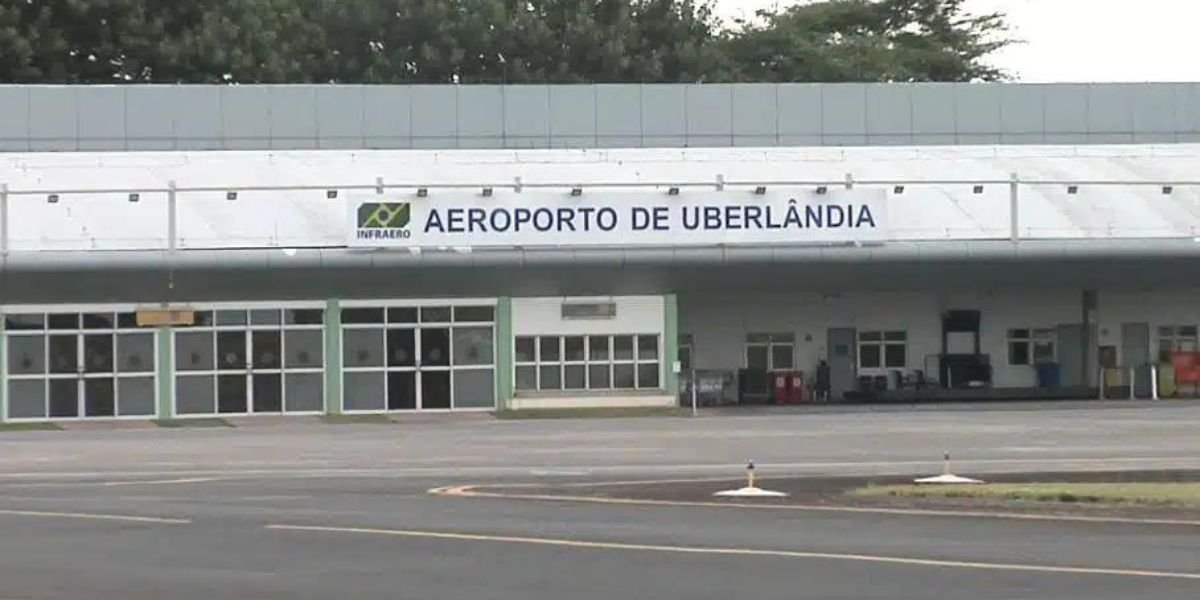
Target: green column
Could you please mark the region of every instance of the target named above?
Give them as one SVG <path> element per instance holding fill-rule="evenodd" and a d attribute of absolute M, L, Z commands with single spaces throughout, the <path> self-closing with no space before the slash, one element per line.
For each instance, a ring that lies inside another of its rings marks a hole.
<path fill-rule="evenodd" d="M 664 337 L 663 341 L 664 353 L 664 368 L 666 380 L 666 391 L 673 397 L 679 397 L 679 375 L 674 372 L 674 366 L 678 358 L 679 331 L 678 316 L 678 303 L 676 294 L 668 294 L 663 297 L 664 305 Z"/>
<path fill-rule="evenodd" d="M 175 418 L 175 368 L 174 359 L 173 336 L 171 327 L 158 327 L 155 332 L 157 347 L 156 377 L 157 381 L 157 418 L 162 420 Z"/>
<path fill-rule="evenodd" d="M 340 301 L 336 299 L 326 300 L 324 319 L 325 343 L 324 396 L 325 413 L 331 415 L 342 414 L 342 368 L 343 364 L 342 347 L 342 326 Z"/>
<path fill-rule="evenodd" d="M 495 345 L 496 367 L 495 381 L 497 410 L 503 410 L 507 408 L 513 395 L 513 385 L 514 369 L 513 356 L 514 346 L 511 298 L 503 297 L 498 300 L 496 311 L 496 334 Z"/>
<path fill-rule="evenodd" d="M 8 395 L 7 376 L 7 368 L 6 349 L 7 343 L 5 329 L 5 320 L 0 312 L 0 423 L 7 421 L 8 408 L 7 393 Z"/>

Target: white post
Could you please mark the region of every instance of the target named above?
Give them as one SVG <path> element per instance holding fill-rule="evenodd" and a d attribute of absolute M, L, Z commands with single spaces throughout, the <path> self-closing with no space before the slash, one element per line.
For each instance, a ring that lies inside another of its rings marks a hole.
<path fill-rule="evenodd" d="M 1159 400 L 1159 390 L 1157 372 L 1157 365 L 1151 365 L 1151 400 Z"/>
<path fill-rule="evenodd" d="M 8 183 L 0 183 L 0 255 L 7 255 L 9 243 L 8 210 Z"/>
<path fill-rule="evenodd" d="M 691 389 L 690 390 L 692 415 L 694 417 L 698 416 L 697 391 L 695 370 L 694 368 L 690 370 Z"/>
<path fill-rule="evenodd" d="M 1019 176 L 1016 172 L 1010 174 L 1010 237 L 1012 242 L 1016 243 L 1019 239 Z"/>
<path fill-rule="evenodd" d="M 1102 367 L 1099 368 L 1098 382 L 1099 396 L 1099 400 L 1104 400 L 1106 397 L 1105 389 L 1106 385 L 1106 370 Z"/>
<path fill-rule="evenodd" d="M 1129 400 L 1136 400 L 1136 377 L 1137 367 L 1130 367 L 1129 370 L 1130 377 L 1129 378 Z"/>

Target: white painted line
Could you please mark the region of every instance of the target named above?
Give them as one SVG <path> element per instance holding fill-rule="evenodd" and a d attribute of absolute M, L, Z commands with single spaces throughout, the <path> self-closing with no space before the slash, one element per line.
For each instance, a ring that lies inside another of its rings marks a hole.
<path fill-rule="evenodd" d="M 0 483 L 0 490 L 11 488 L 48 488 L 71 487 L 108 487 L 142 485 L 169 485 L 218 481 L 227 480 L 232 478 L 208 477 L 189 478 L 158 480 L 137 480 L 103 481 L 53 482 L 34 482 Z"/>
<path fill-rule="evenodd" d="M 0 515 L 10 515 L 70 519 L 98 520 L 166 524 L 187 524 L 193 522 L 189 519 L 169 518 L 91 513 L 67 512 L 36 511 L 32 510 L 0 509 Z"/>
<path fill-rule="evenodd" d="M 477 486 L 465 485 L 461 486 L 448 486 L 427 490 L 433 495 L 475 498 L 594 503 L 598 504 L 722 508 L 742 508 L 862 514 L 875 514 L 922 517 L 943 517 L 1086 523 L 1103 524 L 1164 525 L 1175 526 L 1200 527 L 1200 521 L 1179 519 L 1149 519 L 995 512 L 942 509 L 915 509 L 799 504 L 757 504 L 733 502 L 695 501 L 676 501 L 645 499 L 544 494 L 514 494 L 480 491 Z"/>
<path fill-rule="evenodd" d="M 1092 567 L 1062 566 L 929 559 L 912 557 L 765 549 L 642 544 L 533 537 L 413 530 L 274 524 L 269 524 L 264 527 L 271 530 L 363 534 L 462 541 L 507 543 L 603 550 L 614 550 L 711 555 L 773 557 L 779 558 L 832 560 L 892 564 L 928 567 L 1082 575 L 1097 575 L 1154 578 L 1200 580 L 1199 573 Z"/>

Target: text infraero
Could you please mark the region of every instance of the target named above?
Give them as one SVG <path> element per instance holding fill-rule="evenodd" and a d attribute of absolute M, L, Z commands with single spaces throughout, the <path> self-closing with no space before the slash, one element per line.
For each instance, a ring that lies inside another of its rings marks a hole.
<path fill-rule="evenodd" d="M 679 206 L 679 226 L 686 230 L 769 230 L 792 229 L 869 229 L 878 227 L 869 205 L 856 203 L 838 204 L 800 205 L 792 199 L 784 210 L 768 205 Z M 424 232 L 453 233 L 501 233 L 533 230 L 541 232 L 567 232 L 614 231 L 620 224 L 620 215 L 615 208 L 582 206 L 547 208 L 430 208 L 424 226 Z M 671 206 L 630 207 L 628 215 L 628 229 L 636 231 L 671 231 Z"/>

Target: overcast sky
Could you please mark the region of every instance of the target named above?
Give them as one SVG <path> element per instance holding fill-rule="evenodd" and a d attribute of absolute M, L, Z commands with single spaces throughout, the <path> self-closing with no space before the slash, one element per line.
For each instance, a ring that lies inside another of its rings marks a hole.
<path fill-rule="evenodd" d="M 993 63 L 1027 82 L 1080 81 L 1200 81 L 1200 0 L 967 0 L 968 8 L 979 13 L 999 10 L 1007 13 L 1015 36 L 1027 42 L 996 54 Z M 718 0 L 721 17 L 751 16 L 759 8 L 795 4 L 797 0 Z"/>

